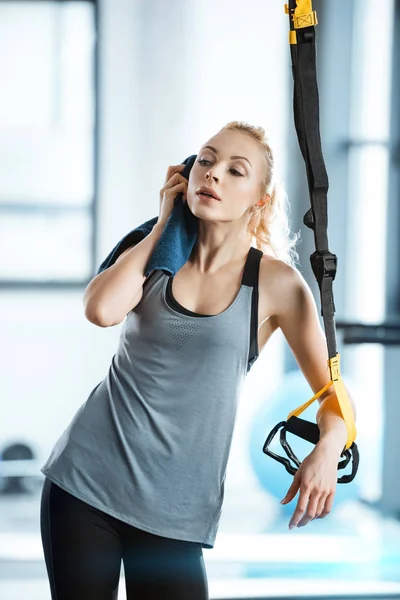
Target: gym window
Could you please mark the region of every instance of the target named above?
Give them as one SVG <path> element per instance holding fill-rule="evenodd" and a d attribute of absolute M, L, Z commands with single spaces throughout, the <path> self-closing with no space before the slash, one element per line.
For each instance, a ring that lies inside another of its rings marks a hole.
<path fill-rule="evenodd" d="M 28 2 L 0 1 L 0 78 L 3 84 L 0 99 L 0 161 L 2 165 L 0 183 L 0 253 L 3 258 L 0 262 L 0 287 L 34 287 L 81 286 L 87 283 L 93 270 L 95 235 L 94 220 L 96 204 L 96 117 L 97 23 L 96 3 L 92 1 L 42 1 Z"/>

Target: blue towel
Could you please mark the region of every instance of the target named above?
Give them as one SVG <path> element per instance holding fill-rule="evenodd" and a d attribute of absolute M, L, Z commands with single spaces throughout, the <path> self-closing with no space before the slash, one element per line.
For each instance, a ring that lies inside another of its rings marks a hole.
<path fill-rule="evenodd" d="M 187 261 L 197 240 L 198 230 L 198 218 L 193 215 L 187 204 L 182 202 L 182 193 L 178 193 L 174 201 L 174 207 L 171 213 L 158 242 L 146 266 L 144 273 L 146 277 L 154 270 L 164 270 L 165 274 L 174 275 Z M 125 250 L 139 242 L 149 234 L 157 222 L 158 217 L 154 217 L 131 231 L 122 238 L 99 267 L 97 274 L 110 267 Z M 181 163 L 186 165 L 181 174 L 188 179 L 197 155 L 191 155 Z"/>

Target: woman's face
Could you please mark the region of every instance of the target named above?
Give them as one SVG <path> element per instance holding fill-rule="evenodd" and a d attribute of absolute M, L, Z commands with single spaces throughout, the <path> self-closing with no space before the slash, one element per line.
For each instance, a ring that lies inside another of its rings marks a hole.
<path fill-rule="evenodd" d="M 205 143 L 201 148 L 189 176 L 187 195 L 187 202 L 192 213 L 202 219 L 228 221 L 240 219 L 252 208 L 260 199 L 260 184 L 265 178 L 266 161 L 262 154 L 262 150 L 257 141 L 253 139 L 247 134 L 237 131 L 228 130 L 220 132 Z M 205 200 L 196 193 L 201 186 L 211 187 L 221 200 Z M 213 147 L 215 151 L 208 147 Z"/>

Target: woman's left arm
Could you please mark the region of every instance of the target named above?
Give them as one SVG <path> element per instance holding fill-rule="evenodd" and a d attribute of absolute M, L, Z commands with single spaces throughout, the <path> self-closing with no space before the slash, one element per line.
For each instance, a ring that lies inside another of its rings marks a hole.
<path fill-rule="evenodd" d="M 302 463 L 295 476 L 292 484 L 282 503 L 290 502 L 300 489 L 299 501 L 289 527 L 303 526 L 313 519 L 325 517 L 332 509 L 337 480 L 337 465 L 347 440 L 347 429 L 332 384 L 318 400 L 320 405 L 317 414 L 317 422 L 320 432 L 320 441 Z M 273 318 L 282 331 L 290 347 L 297 362 L 315 394 L 324 387 L 331 379 L 328 363 L 328 354 L 326 338 L 320 323 L 317 307 L 310 288 L 298 270 L 280 262 L 279 277 L 274 279 L 275 295 L 277 299 Z M 348 394 L 355 418 L 357 410 L 346 386 Z"/>

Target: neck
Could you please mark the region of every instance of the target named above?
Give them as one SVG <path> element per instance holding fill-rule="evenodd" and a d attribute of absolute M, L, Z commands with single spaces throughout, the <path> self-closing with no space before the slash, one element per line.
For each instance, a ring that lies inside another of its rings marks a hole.
<path fill-rule="evenodd" d="M 216 273 L 221 269 L 235 262 L 243 262 L 246 258 L 251 246 L 250 238 L 247 232 L 238 235 L 232 232 L 223 233 L 221 230 L 201 227 L 202 224 L 200 220 L 199 225 L 199 234 L 189 260 L 190 266 L 201 274 L 212 274 Z"/>

